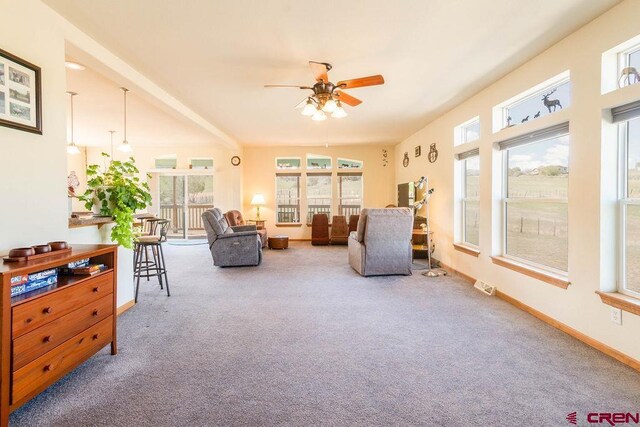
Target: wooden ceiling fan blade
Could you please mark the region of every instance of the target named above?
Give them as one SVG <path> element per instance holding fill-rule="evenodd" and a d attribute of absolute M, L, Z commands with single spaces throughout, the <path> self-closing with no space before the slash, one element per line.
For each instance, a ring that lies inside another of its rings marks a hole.
<path fill-rule="evenodd" d="M 322 81 L 325 83 L 329 83 L 328 72 L 332 68 L 331 64 L 313 61 L 309 61 L 309 66 L 313 74 L 316 81 Z"/>
<path fill-rule="evenodd" d="M 337 91 L 335 92 L 338 96 L 338 98 L 341 102 L 353 107 L 354 107 L 362 103 L 362 101 L 342 91 Z"/>
<path fill-rule="evenodd" d="M 298 85 L 287 85 L 271 84 L 267 84 L 263 86 L 266 88 L 291 88 L 308 89 L 313 90 L 313 88 L 308 86 Z"/>
<path fill-rule="evenodd" d="M 378 85 L 384 84 L 384 79 L 382 75 L 375 75 L 366 77 L 340 81 L 335 85 L 343 89 L 348 89 L 362 87 Z"/>

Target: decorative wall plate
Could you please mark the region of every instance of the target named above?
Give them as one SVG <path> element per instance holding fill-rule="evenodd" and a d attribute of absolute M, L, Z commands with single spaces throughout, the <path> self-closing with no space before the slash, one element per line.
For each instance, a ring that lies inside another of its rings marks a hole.
<path fill-rule="evenodd" d="M 404 155 L 403 162 L 403 166 L 406 167 L 409 165 L 409 157 L 408 152 L 405 152 Z"/>
<path fill-rule="evenodd" d="M 428 158 L 430 163 L 435 163 L 438 157 L 438 151 L 435 143 L 431 144 L 430 145 L 430 150 L 428 154 Z"/>

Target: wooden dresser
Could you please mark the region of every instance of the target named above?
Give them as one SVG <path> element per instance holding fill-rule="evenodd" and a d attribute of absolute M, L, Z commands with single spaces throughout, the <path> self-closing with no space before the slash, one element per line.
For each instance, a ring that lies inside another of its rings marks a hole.
<path fill-rule="evenodd" d="M 0 426 L 4 427 L 8 425 L 9 414 L 41 392 L 107 345 L 111 344 L 111 354 L 115 355 L 117 351 L 116 336 L 117 245 L 72 245 L 72 251 L 22 263 L 0 263 L 0 277 L 2 285 L 0 304 L 1 334 L 0 339 Z M 11 277 L 59 267 L 66 267 L 68 263 L 89 257 L 91 263 L 105 264 L 108 269 L 93 276 L 59 276 L 57 284 L 22 295 L 11 298 Z"/>

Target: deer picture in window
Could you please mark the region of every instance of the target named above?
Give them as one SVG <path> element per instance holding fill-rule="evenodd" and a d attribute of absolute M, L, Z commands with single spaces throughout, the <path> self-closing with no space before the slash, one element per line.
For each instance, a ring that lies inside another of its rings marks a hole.
<path fill-rule="evenodd" d="M 520 123 L 524 123 L 528 121 L 529 119 L 529 115 L 528 115 L 520 121 L 522 122 Z"/>
<path fill-rule="evenodd" d="M 534 115 L 534 119 L 540 117 L 541 111 L 539 111 Z"/>
<path fill-rule="evenodd" d="M 626 67 L 622 69 L 620 79 L 619 77 L 618 86 L 621 87 L 626 86 L 640 82 L 640 75 L 635 67 Z"/>
<path fill-rule="evenodd" d="M 548 108 L 549 113 L 553 112 L 551 111 L 553 106 L 553 111 L 554 113 L 556 111 L 557 107 L 563 108 L 559 99 L 549 99 L 549 97 L 558 89 L 553 89 L 552 91 L 544 95 L 542 99 L 544 106 Z"/>

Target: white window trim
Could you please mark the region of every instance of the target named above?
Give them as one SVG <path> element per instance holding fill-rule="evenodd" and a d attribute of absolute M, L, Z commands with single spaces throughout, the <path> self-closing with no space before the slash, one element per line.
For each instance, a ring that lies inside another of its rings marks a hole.
<path fill-rule="evenodd" d="M 325 169 L 323 173 L 321 169 L 314 169 L 306 173 L 305 188 L 305 199 L 306 203 L 305 208 L 305 221 L 307 224 L 311 224 L 311 221 L 307 221 L 309 213 L 309 206 L 311 205 L 309 202 L 310 198 L 315 198 L 326 199 L 330 200 L 330 204 L 328 205 L 330 213 L 329 216 L 329 222 L 331 222 L 332 216 L 335 212 L 334 199 L 333 194 L 334 192 L 333 187 L 335 182 L 334 179 L 334 175 L 330 169 Z M 309 176 L 326 176 L 330 178 L 329 195 L 315 196 L 311 197 L 309 194 Z"/>
<path fill-rule="evenodd" d="M 507 110 L 517 104 L 545 92 L 546 91 L 553 87 L 558 86 L 570 81 L 570 71 L 568 70 L 550 78 L 539 84 L 532 87 L 497 105 L 493 109 L 493 133 L 496 133 L 506 128 L 507 128 L 507 120 L 508 114 Z"/>
<path fill-rule="evenodd" d="M 480 139 L 480 134 L 477 139 L 467 140 L 466 135 L 466 128 L 477 123 L 480 125 L 480 116 L 476 116 L 468 120 L 455 127 L 454 128 L 454 146 L 457 146 L 476 141 Z"/>
<path fill-rule="evenodd" d="M 298 172 L 291 173 L 281 172 L 277 172 L 275 175 L 275 197 L 276 213 L 275 211 L 276 219 L 276 224 L 290 224 L 297 225 L 302 223 L 300 218 L 302 213 L 303 206 L 302 205 L 302 174 Z M 277 217 L 278 211 L 280 205 L 278 199 L 278 176 L 294 176 L 298 178 L 298 196 L 297 200 L 298 210 L 298 221 L 292 222 L 279 222 Z"/>
<path fill-rule="evenodd" d="M 362 210 L 364 206 L 364 174 L 361 172 L 348 173 L 344 172 L 338 172 L 337 174 L 336 185 L 340 186 L 339 185 L 340 178 L 344 176 L 352 176 L 356 175 L 360 176 L 361 187 L 360 202 L 361 200 L 360 206 L 360 210 Z M 337 193 L 338 193 L 337 202 L 338 204 L 336 212 L 338 212 L 338 215 L 343 215 L 340 211 L 340 206 L 343 206 L 342 199 L 351 199 L 348 197 L 342 197 L 342 193 L 341 195 L 339 189 Z M 347 217 L 347 222 L 349 220 Z"/>
<path fill-rule="evenodd" d="M 461 200 L 460 198 L 461 206 L 461 225 L 462 227 L 460 237 L 461 235 L 461 244 L 475 249 L 479 250 L 479 245 L 467 241 L 466 230 L 466 206 L 467 202 L 471 201 L 479 203 L 480 199 L 479 195 L 476 197 L 467 197 L 466 186 L 467 175 L 466 172 L 466 161 L 474 157 L 478 157 L 479 160 L 479 154 L 474 156 L 469 157 L 459 160 L 461 163 L 460 171 L 462 176 L 461 177 Z"/>
<path fill-rule="evenodd" d="M 618 174 L 619 204 L 618 208 L 619 218 L 619 236 L 618 240 L 619 244 L 618 249 L 619 267 L 617 289 L 618 292 L 636 298 L 640 298 L 640 293 L 626 289 L 626 212 L 628 206 L 640 206 L 640 198 L 629 198 L 627 194 L 628 162 L 627 156 L 628 146 L 628 121 L 619 123 L 618 138 L 619 161 L 618 162 Z"/>
<path fill-rule="evenodd" d="M 564 203 L 568 205 L 568 195 L 566 199 L 554 198 L 529 199 L 525 198 L 508 198 L 508 154 L 509 148 L 503 150 L 502 155 L 502 188 L 501 211 L 502 218 L 501 231 L 501 256 L 521 264 L 562 276 L 568 276 L 568 271 L 561 270 L 556 268 L 541 264 L 522 258 L 507 254 L 507 209 L 509 203 L 515 203 L 525 201 L 532 201 L 544 203 Z M 535 140 L 530 144 L 542 142 L 549 139 L 556 139 L 557 137 Z"/>

